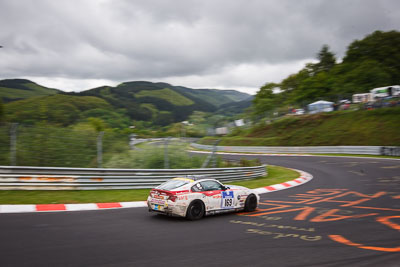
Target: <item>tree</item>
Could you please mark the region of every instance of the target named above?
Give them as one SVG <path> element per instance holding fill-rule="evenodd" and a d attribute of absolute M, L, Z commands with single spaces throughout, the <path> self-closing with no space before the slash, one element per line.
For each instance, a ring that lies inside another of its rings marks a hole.
<path fill-rule="evenodd" d="M 254 107 L 254 113 L 258 115 L 259 115 L 272 110 L 276 107 L 277 103 L 276 102 L 277 98 L 276 94 L 274 94 L 273 90 L 278 87 L 278 85 L 274 83 L 268 83 L 259 89 L 261 90 L 257 92 L 257 93 L 253 101 Z"/>
<path fill-rule="evenodd" d="M 88 117 L 88 120 L 90 124 L 96 131 L 96 132 L 100 132 L 104 131 L 105 127 L 106 128 L 105 124 L 103 120 L 99 118 L 90 117 L 89 119 Z"/>
<path fill-rule="evenodd" d="M 317 58 L 319 62 L 314 64 L 310 63 L 307 64 L 305 69 L 312 75 L 315 75 L 322 72 L 328 72 L 334 67 L 336 63 L 336 59 L 335 55 L 331 52 L 329 51 L 329 47 L 328 45 L 324 45 L 321 49 L 317 54 Z"/>
<path fill-rule="evenodd" d="M 301 70 L 297 73 L 293 74 L 282 80 L 280 84 L 272 85 L 280 88 L 282 92 L 273 96 L 270 88 L 263 86 L 257 94 L 253 104 L 253 108 L 256 113 L 262 113 L 275 107 L 287 105 L 304 105 L 316 100 L 323 99 L 335 101 L 342 99 L 351 97 L 352 94 L 367 92 L 373 88 L 378 87 L 398 84 L 400 80 L 400 32 L 395 31 L 385 32 L 377 31 L 360 40 L 357 40 L 351 43 L 342 62 L 337 65 L 335 55 L 329 49 L 329 45 L 323 45 L 321 49 L 317 54 L 318 63 L 309 63 Z"/>
<path fill-rule="evenodd" d="M 336 63 L 336 59 L 334 54 L 333 53 L 329 51 L 329 46 L 324 44 L 321 50 L 317 55 L 317 57 L 319 61 L 320 62 L 316 64 L 317 66 L 317 72 L 319 72 L 323 71 L 327 72 L 333 68 L 334 67 Z"/>
<path fill-rule="evenodd" d="M 343 60 L 343 64 L 354 63 L 360 63 L 366 60 L 373 60 L 377 62 L 379 66 L 384 67 L 390 76 L 390 80 L 389 84 L 398 84 L 400 80 L 400 32 L 396 31 L 383 32 L 381 31 L 376 31 L 369 35 L 362 40 L 357 40 L 350 44 L 350 45 Z M 388 84 L 381 84 L 383 86 Z"/>
<path fill-rule="evenodd" d="M 161 111 L 157 116 L 154 122 L 154 124 L 162 126 L 165 126 L 170 124 L 174 122 L 174 120 L 171 112 L 165 111 Z"/>
<path fill-rule="evenodd" d="M 371 89 L 385 85 L 390 85 L 391 81 L 390 70 L 377 62 L 373 60 L 367 60 L 354 64 L 349 63 L 343 64 L 339 67 L 347 70 L 338 75 L 339 69 L 335 69 L 333 75 L 335 75 L 334 88 L 335 93 L 338 94 L 350 96 L 350 94 L 367 92 Z"/>
<path fill-rule="evenodd" d="M 284 91 L 280 94 L 281 102 L 281 104 L 295 104 L 297 100 L 298 96 L 298 95 L 302 93 L 301 85 L 303 84 L 305 80 L 311 77 L 312 75 L 310 72 L 310 65 L 312 64 L 307 64 L 306 67 L 301 70 L 296 74 L 293 74 L 288 77 L 282 81 L 280 85 L 280 89 Z"/>

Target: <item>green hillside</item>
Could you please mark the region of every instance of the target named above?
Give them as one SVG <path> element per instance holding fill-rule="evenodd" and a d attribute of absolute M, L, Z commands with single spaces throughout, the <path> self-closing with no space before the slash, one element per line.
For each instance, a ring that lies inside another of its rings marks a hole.
<path fill-rule="evenodd" d="M 188 106 L 194 104 L 194 102 L 193 101 L 178 93 L 174 91 L 169 88 L 163 88 L 165 89 L 153 90 L 145 90 L 141 91 L 135 95 L 135 96 L 139 98 L 142 97 L 154 97 L 159 98 L 165 100 L 174 105 L 179 106 Z"/>
<path fill-rule="evenodd" d="M 249 95 L 231 90 L 193 89 L 171 85 L 166 83 L 155 83 L 142 81 L 122 83 L 116 87 L 104 86 L 77 93 L 73 92 L 69 93 L 43 87 L 31 81 L 19 79 L 20 80 L 0 80 L 0 85 L 2 85 L 0 97 L 4 104 L 5 121 L 32 124 L 39 121 L 46 121 L 50 123 L 67 126 L 92 118 L 101 119 L 110 128 L 126 128 L 132 125 L 133 121 L 148 122 L 144 128 L 151 126 L 166 126 L 176 122 L 187 120 L 196 110 L 205 114 L 213 113 L 223 104 L 228 105 L 249 97 Z M 243 110 L 239 107 L 230 113 L 238 114 Z"/>
<path fill-rule="evenodd" d="M 285 117 L 267 125 L 263 123 L 251 129 L 233 136 L 221 138 L 221 145 L 237 145 L 260 146 L 324 146 L 347 145 L 375 145 L 400 146 L 400 107 L 396 108 L 385 108 L 373 110 L 345 111 L 327 113 L 310 115 Z M 206 143 L 212 138 L 205 138 L 202 142 Z"/>
<path fill-rule="evenodd" d="M 239 111 L 244 112 L 244 111 L 252 106 L 252 102 L 254 98 L 255 97 L 251 96 L 247 98 L 247 99 L 236 102 L 232 102 L 221 105 L 217 111 L 216 110 L 216 114 L 219 114 L 228 116 L 232 116 L 239 113 L 237 112 Z"/>
<path fill-rule="evenodd" d="M 225 104 L 233 103 L 242 101 L 249 98 L 251 96 L 248 94 L 233 90 L 229 90 L 207 89 L 192 89 L 184 87 L 175 87 L 175 89 L 192 96 L 203 100 L 214 105 L 214 106 L 219 107 Z"/>
<path fill-rule="evenodd" d="M 89 96 L 81 97 L 59 94 L 49 96 L 33 97 L 26 99 L 12 102 L 5 105 L 5 117 L 6 121 L 32 124 L 37 121 L 45 121 L 65 126 L 71 124 L 84 117 L 85 113 L 90 110 L 107 109 L 112 110 L 112 106 L 102 99 Z"/>
<path fill-rule="evenodd" d="M 250 95 L 230 90 L 193 89 L 179 86 L 175 86 L 165 83 L 155 83 L 143 81 L 136 81 L 134 82 L 126 82 L 114 87 L 106 86 L 92 89 L 78 93 L 70 93 L 71 95 L 80 96 L 93 96 L 101 98 L 110 103 L 113 107 L 126 110 L 127 114 L 132 120 L 143 121 L 151 121 L 158 125 L 165 126 L 175 122 L 187 120 L 194 111 L 211 112 L 215 112 L 218 108 L 222 104 L 235 102 L 249 97 Z M 239 114 L 242 110 L 238 109 Z"/>
<path fill-rule="evenodd" d="M 7 79 L 5 80 L 0 80 L 0 97 L 5 103 L 8 102 L 24 99 L 37 96 L 45 96 L 52 95 L 56 94 L 60 92 L 59 90 L 55 89 L 48 88 L 37 84 L 31 81 L 23 79 Z"/>

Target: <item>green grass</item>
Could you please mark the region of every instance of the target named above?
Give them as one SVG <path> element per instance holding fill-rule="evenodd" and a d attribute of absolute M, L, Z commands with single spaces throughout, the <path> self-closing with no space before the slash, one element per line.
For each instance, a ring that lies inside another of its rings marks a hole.
<path fill-rule="evenodd" d="M 139 201 L 147 200 L 146 199 L 149 193 L 150 189 L 138 189 L 134 190 L 97 190 L 75 191 L 62 190 L 58 191 L 31 191 L 9 190 L 0 191 L 0 204 L 61 204 L 84 203 L 99 203 L 116 202 Z M 239 185 L 251 188 L 261 187 L 284 182 L 297 178 L 299 174 L 292 170 L 277 166 L 268 166 L 268 176 L 246 181 L 237 182 L 228 184 Z"/>
<path fill-rule="evenodd" d="M 193 101 L 178 93 L 168 88 L 163 88 L 165 89 L 155 90 L 145 90 L 141 91 L 134 96 L 139 97 L 155 97 L 163 99 L 171 103 L 172 104 L 179 106 L 186 106 L 194 104 L 194 102 Z"/>
<path fill-rule="evenodd" d="M 221 137 L 220 145 L 253 146 L 330 146 L 347 145 L 386 146 L 400 146 L 400 107 L 392 107 L 390 108 L 383 108 L 374 110 L 342 111 L 293 117 L 288 116 L 277 120 L 269 124 L 261 123 L 248 130 L 236 134 L 231 136 Z M 212 143 L 214 138 L 207 137 L 201 140 L 201 143 L 207 144 Z"/>

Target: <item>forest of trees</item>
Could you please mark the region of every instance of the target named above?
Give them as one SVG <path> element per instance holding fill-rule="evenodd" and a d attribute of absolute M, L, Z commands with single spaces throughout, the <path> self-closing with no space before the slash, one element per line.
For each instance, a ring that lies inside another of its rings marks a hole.
<path fill-rule="evenodd" d="M 314 101 L 322 99 L 336 102 L 342 99 L 351 99 L 352 94 L 369 92 L 369 90 L 377 87 L 400 84 L 400 32 L 396 31 L 383 32 L 381 31 L 376 31 L 361 40 L 356 40 L 349 45 L 342 62 L 339 63 L 333 52 L 331 52 L 328 45 L 324 45 L 317 55 L 318 63 L 309 63 L 297 73 L 291 75 L 283 80 L 279 83 L 267 83 L 261 87 L 254 99 L 253 104 L 253 115 L 264 115 L 269 112 L 273 111 L 280 107 L 303 107 Z M 278 88 L 281 93 L 275 93 Z"/>

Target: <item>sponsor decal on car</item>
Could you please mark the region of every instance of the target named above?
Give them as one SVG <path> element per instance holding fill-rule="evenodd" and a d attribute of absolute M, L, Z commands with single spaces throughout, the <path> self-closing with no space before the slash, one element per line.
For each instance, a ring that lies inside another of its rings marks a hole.
<path fill-rule="evenodd" d="M 160 199 L 153 198 L 152 200 L 151 198 L 151 201 L 152 203 L 164 205 L 165 203 L 165 201 Z"/>
<path fill-rule="evenodd" d="M 180 195 L 178 198 L 178 200 L 188 200 L 188 196 L 186 195 Z"/>

